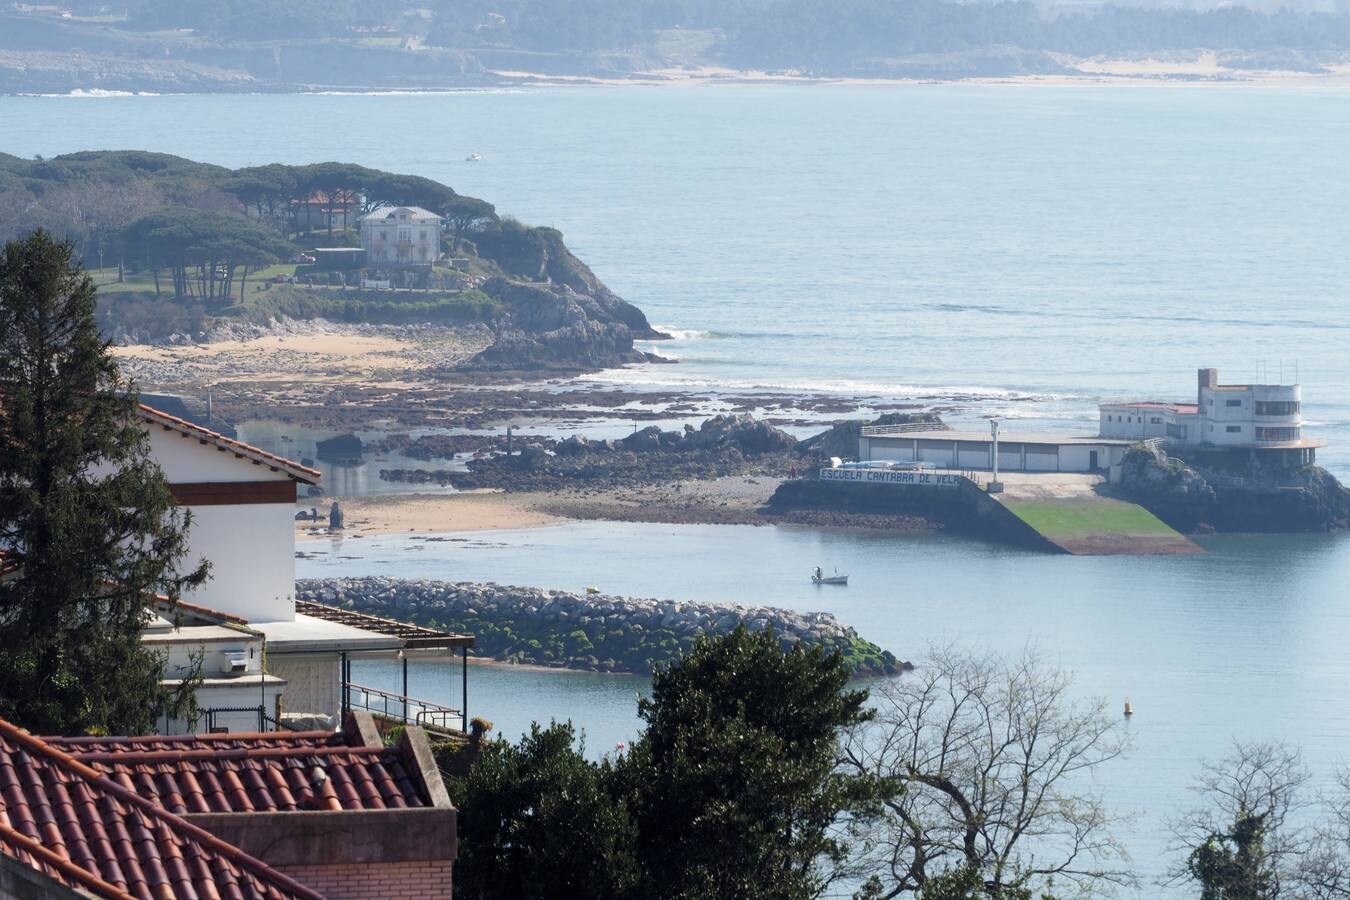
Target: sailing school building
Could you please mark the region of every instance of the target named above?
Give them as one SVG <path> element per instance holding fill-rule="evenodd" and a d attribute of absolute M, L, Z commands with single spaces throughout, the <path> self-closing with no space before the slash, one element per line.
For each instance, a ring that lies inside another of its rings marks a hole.
<path fill-rule="evenodd" d="M 859 461 L 925 464 L 937 468 L 969 470 L 993 470 L 993 440 L 989 432 L 944 430 L 908 425 L 863 427 L 859 441 Z M 1125 452 L 1135 441 L 1129 439 L 1025 433 L 1001 435 L 998 444 L 998 470 L 1008 472 L 1109 472 L 1111 466 L 1119 464 Z"/>

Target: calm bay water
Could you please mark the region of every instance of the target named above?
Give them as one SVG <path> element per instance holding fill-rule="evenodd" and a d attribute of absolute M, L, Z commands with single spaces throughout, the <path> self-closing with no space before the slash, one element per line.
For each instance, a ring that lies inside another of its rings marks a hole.
<path fill-rule="evenodd" d="M 436 178 L 529 222 L 554 225 L 607 283 L 681 338 L 655 347 L 681 364 L 598 374 L 595 381 L 733 391 L 780 389 L 956 404 L 967 417 L 998 411 L 1016 427 L 1093 426 L 1099 398 L 1191 396 L 1196 366 L 1219 366 L 1228 381 L 1300 377 L 1311 432 L 1333 443 L 1319 458 L 1341 477 L 1350 476 L 1350 250 L 1349 93 L 1334 90 L 1221 87 L 723 87 L 713 88 L 543 90 L 411 96 L 291 96 L 0 98 L 0 151 L 26 156 L 105 148 L 149 148 L 231 166 L 338 159 Z M 1337 536 L 1207 538 L 1205 556 L 1164 558 L 1050 558 L 963 540 L 785 529 L 587 523 L 433 544 L 399 539 L 356 541 L 319 559 L 299 561 L 302 576 L 381 573 L 577 588 L 594 583 L 615 593 L 826 608 L 902 657 L 949 639 L 1015 654 L 1030 643 L 1077 672 L 1082 692 L 1135 701 L 1135 753 L 1100 773 L 1097 786 L 1136 820 L 1122 832 L 1141 872 L 1155 876 L 1166 866 L 1162 821 L 1180 807 L 1200 758 L 1222 756 L 1232 737 L 1297 740 L 1321 772 L 1342 759 L 1350 732 L 1350 612 L 1345 603 L 1350 543 Z M 638 679 L 483 668 L 471 672 L 470 708 L 516 735 L 533 719 L 571 718 L 584 726 L 596 753 L 632 736 Z M 825 592 L 805 582 L 815 562 L 853 573 L 849 588 Z M 414 686 L 433 693 L 451 685 L 444 669 L 414 667 Z M 374 665 L 364 674 L 393 683 L 393 669 Z"/>
<path fill-rule="evenodd" d="M 1135 750 L 1098 771 L 1092 783 L 1129 822 L 1118 830 L 1143 876 L 1156 879 L 1171 863 L 1164 822 L 1188 804 L 1187 788 L 1205 760 L 1224 757 L 1234 740 L 1288 740 L 1300 745 L 1320 777 L 1346 761 L 1350 737 L 1350 612 L 1343 589 L 1350 572 L 1350 536 L 1220 537 L 1203 539 L 1207 555 L 1164 557 L 1058 557 L 943 536 L 910 536 L 774 527 L 581 523 L 537 529 L 457 536 L 466 540 L 445 543 L 398 537 L 304 545 L 316 558 L 297 561 L 301 577 L 374 574 L 499 582 L 578 590 L 592 583 L 617 594 L 767 604 L 830 612 L 903 658 L 921 657 L 929 645 L 952 643 L 1015 655 L 1030 647 L 1075 673 L 1080 695 L 1106 697 L 1117 707 L 1130 697 L 1137 712 L 1127 724 Z M 534 720 L 571 719 L 587 733 L 589 753 L 603 753 L 636 734 L 635 693 L 646 685 L 637 678 L 477 667 L 470 670 L 469 708 L 514 738 Z M 412 685 L 457 703 L 459 690 L 442 664 L 415 666 Z M 813 587 L 807 577 L 816 562 L 852 574 L 846 588 Z M 389 663 L 363 663 L 359 677 L 396 688 L 396 669 Z M 1150 882 L 1136 896 L 1149 897 L 1171 893 Z"/>

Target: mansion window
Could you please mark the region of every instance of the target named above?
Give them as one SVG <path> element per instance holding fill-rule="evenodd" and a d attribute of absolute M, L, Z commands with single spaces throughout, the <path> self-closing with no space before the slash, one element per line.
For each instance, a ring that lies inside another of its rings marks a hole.
<path fill-rule="evenodd" d="M 1226 432 L 1231 433 L 1241 433 L 1241 425 L 1227 425 L 1226 428 Z"/>
<path fill-rule="evenodd" d="M 1256 427 L 1256 437 L 1258 441 L 1287 442 L 1299 440 L 1299 427 Z"/>

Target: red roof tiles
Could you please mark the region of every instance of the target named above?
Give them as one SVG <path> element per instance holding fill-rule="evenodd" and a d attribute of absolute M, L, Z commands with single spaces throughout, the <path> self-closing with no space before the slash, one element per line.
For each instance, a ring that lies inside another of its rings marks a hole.
<path fill-rule="evenodd" d="M 205 900 L 322 900 L 320 895 L 138 794 L 138 789 L 114 780 L 48 742 L 32 736 L 0 718 L 0 851 L 68 886 L 106 898 L 158 900 L 201 898 Z"/>
<path fill-rule="evenodd" d="M 322 477 L 319 471 L 210 430 L 196 424 L 168 414 L 141 403 L 138 412 L 147 422 L 160 425 L 165 428 L 178 431 L 185 436 L 194 437 L 225 450 L 231 451 L 241 458 L 245 458 L 285 473 L 294 479 L 309 484 L 317 484 Z"/>
<path fill-rule="evenodd" d="M 101 771 L 113 781 L 177 814 L 397 809 L 430 806 L 395 748 L 351 746 L 342 733 L 307 732 L 297 733 L 235 734 L 132 738 L 53 738 L 49 742 Z"/>

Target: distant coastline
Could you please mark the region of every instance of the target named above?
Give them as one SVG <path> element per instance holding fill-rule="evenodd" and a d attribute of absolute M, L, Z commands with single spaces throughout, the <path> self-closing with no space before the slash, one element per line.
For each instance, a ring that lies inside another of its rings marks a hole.
<path fill-rule="evenodd" d="M 832 76 L 736 69 L 716 66 L 689 66 L 599 74 L 568 74 L 538 71 L 498 70 L 442 83 L 410 86 L 384 83 L 354 84 L 281 83 L 248 79 L 196 80 L 185 83 L 140 72 L 143 81 L 131 74 L 102 71 L 96 63 L 81 73 L 82 82 L 65 90 L 15 88 L 15 79 L 4 78 L 4 60 L 0 57 L 0 96 L 40 98 L 94 99 L 215 94 L 264 95 L 268 94 L 354 96 L 432 95 L 526 90 L 556 87 L 702 87 L 720 85 L 780 85 L 900 87 L 941 85 L 1076 86 L 1184 86 L 1350 87 L 1350 63 L 1325 65 L 1319 71 L 1239 68 L 1224 65 L 1216 52 L 1203 52 L 1190 56 L 1171 58 L 1063 58 L 1061 72 L 996 75 L 958 75 L 923 77 Z"/>

